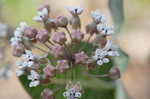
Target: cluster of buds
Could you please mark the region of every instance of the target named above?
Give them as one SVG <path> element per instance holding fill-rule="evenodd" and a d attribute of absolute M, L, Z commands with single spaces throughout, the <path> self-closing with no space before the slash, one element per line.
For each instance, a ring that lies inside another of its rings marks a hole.
<path fill-rule="evenodd" d="M 43 24 L 45 29 L 40 30 L 33 27 L 29 26 L 25 23 L 21 23 L 14 33 L 14 38 L 13 36 L 11 40 L 11 44 L 13 48 L 13 56 L 21 57 L 21 61 L 17 63 L 17 71 L 16 69 L 17 76 L 27 75 L 29 80 L 31 80 L 30 87 L 35 87 L 45 81 L 49 83 L 54 78 L 57 73 L 64 73 L 72 69 L 77 65 L 82 66 L 86 68 L 90 66 L 91 64 L 96 66 L 101 66 L 110 62 L 110 58 L 114 56 L 118 56 L 117 51 L 112 48 L 112 44 L 111 35 L 113 32 L 113 28 L 108 26 L 106 23 L 106 18 L 98 11 L 91 12 L 92 22 L 86 25 L 84 33 L 81 29 L 81 23 L 80 16 L 83 12 L 83 8 L 79 7 L 67 7 L 67 10 L 71 13 L 71 18 L 67 18 L 66 16 L 59 16 L 55 18 L 50 17 L 50 8 L 47 4 L 38 9 L 38 15 L 32 19 Z M 66 90 L 63 95 L 68 99 L 77 99 L 81 97 L 81 87 L 79 83 L 75 84 L 67 85 Z M 32 47 L 36 48 L 43 52 L 46 56 L 41 58 L 41 57 L 36 55 L 32 53 Z M 51 90 L 45 89 L 43 92 L 42 97 L 51 97 L 50 99 L 53 99 L 52 96 L 54 94 Z M 87 44 L 93 45 L 93 51 L 87 52 L 84 50 L 87 46 Z M 37 43 L 43 44 L 48 50 L 34 46 Z M 42 71 L 40 68 L 41 64 L 46 65 Z M 32 46 L 30 46 L 25 43 L 27 40 Z M 81 43 L 82 48 L 79 48 L 77 45 Z M 71 25 L 71 28 L 68 28 L 68 25 Z M 90 38 L 95 37 L 93 41 Z M 54 58 L 50 60 L 49 56 Z M 41 61 L 45 59 L 44 63 Z M 63 28 L 66 31 L 62 31 Z M 86 37 L 89 35 L 88 39 Z M 72 49 L 77 49 L 75 51 Z M 113 79 L 112 73 L 111 76 Z M 43 99 L 49 99 L 45 98 Z"/>

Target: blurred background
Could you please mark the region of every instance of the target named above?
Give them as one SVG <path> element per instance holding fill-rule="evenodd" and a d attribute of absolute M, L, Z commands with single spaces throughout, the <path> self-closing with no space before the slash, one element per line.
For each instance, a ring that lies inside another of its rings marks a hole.
<path fill-rule="evenodd" d="M 15 58 L 11 54 L 8 37 L 13 34 L 13 29 L 17 26 L 20 21 L 25 21 L 31 25 L 39 27 L 41 26 L 33 21 L 32 22 L 32 17 L 36 15 L 36 10 L 38 6 L 42 4 L 47 3 L 51 5 L 52 13 L 51 17 L 63 14 L 68 15 L 67 11 L 66 11 L 65 7 L 69 5 L 77 5 L 81 6 L 85 9 L 84 13 L 81 18 L 85 24 L 90 17 L 89 15 L 91 11 L 96 9 L 100 9 L 102 13 L 106 15 L 112 24 L 112 20 L 108 5 L 108 0 L 57 0 L 59 1 L 53 0 L 0 0 L 0 37 L 0 51 L 0 99 L 31 99 L 22 87 L 17 78 L 15 74 L 15 61 L 14 63 Z M 150 27 L 150 0 L 124 0 L 124 12 L 125 20 L 123 28 L 118 38 L 118 43 L 121 47 L 129 56 L 129 63 L 126 69 L 122 74 L 121 80 L 128 95 L 130 99 L 150 99 L 150 71 Z M 6 36 L 3 30 L 7 30 L 7 34 Z"/>

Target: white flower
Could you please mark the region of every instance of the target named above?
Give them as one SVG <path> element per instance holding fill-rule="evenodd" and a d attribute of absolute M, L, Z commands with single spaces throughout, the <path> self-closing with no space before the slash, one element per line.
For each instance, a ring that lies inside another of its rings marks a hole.
<path fill-rule="evenodd" d="M 91 16 L 93 20 L 97 23 L 105 23 L 106 21 L 106 17 L 101 14 L 99 10 L 98 10 L 91 12 Z"/>
<path fill-rule="evenodd" d="M 14 37 L 22 38 L 23 37 L 23 33 L 20 31 L 16 30 L 14 33 Z"/>
<path fill-rule="evenodd" d="M 24 69 L 26 66 L 23 61 L 17 61 L 16 63 L 16 67 L 19 69 Z"/>
<path fill-rule="evenodd" d="M 30 75 L 28 75 L 28 80 L 35 81 L 33 80 L 37 80 L 41 77 L 40 76 L 36 71 L 32 70 L 30 71 Z"/>
<path fill-rule="evenodd" d="M 76 99 L 81 98 L 82 94 L 75 89 L 76 88 L 70 88 L 72 89 L 68 89 L 65 93 L 64 91 L 63 96 L 67 98 L 68 99 Z"/>
<path fill-rule="evenodd" d="M 97 26 L 97 30 L 103 35 L 107 35 L 105 36 L 113 34 L 114 30 L 113 32 L 113 27 L 110 27 L 106 24 L 98 24 Z"/>
<path fill-rule="evenodd" d="M 96 51 L 95 51 L 95 55 L 92 57 L 95 60 L 96 60 L 98 65 L 103 65 L 104 63 L 107 63 L 110 62 L 109 58 L 107 58 L 108 56 L 119 56 L 118 52 L 117 51 L 113 51 L 111 48 L 112 47 L 112 41 L 111 40 L 107 40 L 107 42 L 105 46 L 103 49 L 96 49 Z M 110 49 L 111 49 L 111 50 Z"/>
<path fill-rule="evenodd" d="M 36 80 L 35 81 L 31 81 L 29 85 L 29 87 L 35 87 L 39 85 L 40 83 L 40 81 Z"/>
<path fill-rule="evenodd" d="M 29 61 L 33 60 L 37 57 L 32 53 L 33 52 L 29 50 L 25 50 L 25 55 L 24 53 L 21 57 L 26 60 Z"/>
<path fill-rule="evenodd" d="M 29 85 L 29 87 L 35 87 L 40 84 L 40 80 L 39 82 L 40 76 L 36 71 L 32 70 L 30 71 L 30 75 L 28 75 L 28 80 L 32 80 L 31 81 Z"/>
<path fill-rule="evenodd" d="M 103 65 L 104 63 L 108 63 L 110 61 L 108 60 L 110 59 L 106 58 L 108 54 L 108 51 L 100 49 L 96 49 L 95 54 L 93 57 L 94 60 L 96 60 L 98 65 Z"/>
<path fill-rule="evenodd" d="M 16 70 L 16 74 L 18 77 L 23 75 L 24 73 L 24 71 L 20 69 L 17 68 Z"/>
<path fill-rule="evenodd" d="M 26 22 L 20 22 L 20 25 L 19 25 L 21 32 L 25 32 L 24 31 L 28 26 Z"/>
<path fill-rule="evenodd" d="M 23 40 L 20 38 L 16 37 L 12 37 L 10 40 L 12 46 L 18 45 L 18 43 L 19 43 Z"/>
<path fill-rule="evenodd" d="M 71 14 L 75 15 L 79 15 L 83 12 L 83 8 L 79 7 L 75 7 L 71 6 L 73 7 L 66 7 Z"/>
<path fill-rule="evenodd" d="M 27 27 L 29 27 L 26 22 L 20 22 L 19 26 L 16 28 L 16 31 L 20 31 L 18 32 L 23 33 Z"/>
<path fill-rule="evenodd" d="M 44 18 L 48 16 L 49 12 L 48 14 L 48 9 L 47 8 L 43 8 L 40 12 L 39 10 L 37 14 L 38 14 L 38 15 L 34 17 L 33 18 L 34 21 L 39 21 L 39 22 L 43 21 Z"/>

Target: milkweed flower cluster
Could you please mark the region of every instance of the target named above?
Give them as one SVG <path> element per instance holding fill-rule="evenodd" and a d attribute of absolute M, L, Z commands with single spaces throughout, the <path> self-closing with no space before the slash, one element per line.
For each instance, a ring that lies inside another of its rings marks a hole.
<path fill-rule="evenodd" d="M 81 27 L 82 26 L 80 16 L 83 12 L 83 8 L 79 7 L 67 7 L 67 9 L 71 15 L 71 18 L 67 18 L 66 16 L 59 16 L 55 18 L 50 17 L 51 11 L 49 5 L 44 5 L 38 9 L 37 16 L 33 17 L 34 21 L 42 23 L 44 25 L 44 29 L 40 29 L 27 25 L 25 22 L 21 22 L 18 28 L 15 30 L 14 35 L 11 39 L 11 43 L 13 51 L 13 55 L 19 57 L 19 62 L 17 62 L 16 72 L 18 76 L 27 75 L 27 77 L 30 81 L 29 87 L 36 87 L 44 82 L 49 83 L 55 78 L 57 74 L 61 73 L 65 73 L 70 70 L 74 69 L 76 65 L 82 66 L 89 69 L 89 66 L 94 65 L 95 67 L 99 67 L 110 62 L 111 61 L 111 57 L 118 56 L 118 52 L 112 48 L 112 43 L 111 36 L 113 33 L 113 28 L 109 26 L 106 22 L 107 22 L 106 17 L 101 14 L 98 10 L 92 12 L 91 15 L 92 21 L 85 26 L 85 31 L 82 30 Z M 73 83 L 67 84 L 66 91 L 62 94 L 68 99 L 77 99 L 82 97 L 82 91 L 80 83 Z M 53 99 L 54 92 L 46 88 L 42 93 L 43 99 L 48 99 L 45 97 L 52 97 L 49 99 Z M 44 56 L 39 56 L 34 54 L 32 50 L 33 47 L 38 49 L 44 53 L 42 54 L 47 54 Z M 36 46 L 35 47 L 36 43 L 41 44 L 46 48 L 41 48 Z M 92 50 L 88 52 L 86 51 L 87 45 L 92 45 L 92 48 L 87 48 Z M 41 64 L 44 64 L 45 67 L 41 70 Z M 81 48 L 77 45 L 81 43 Z M 26 44 L 27 41 L 31 44 Z M 90 39 L 94 37 L 94 40 Z M 69 25 L 71 26 L 69 29 Z M 48 57 L 53 57 L 51 58 Z"/>

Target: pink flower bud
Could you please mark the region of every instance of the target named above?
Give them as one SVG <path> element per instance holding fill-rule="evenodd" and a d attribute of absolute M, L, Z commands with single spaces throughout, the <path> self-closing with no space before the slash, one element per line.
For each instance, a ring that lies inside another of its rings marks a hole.
<path fill-rule="evenodd" d="M 68 21 L 67 17 L 62 16 L 58 16 L 60 17 L 57 17 L 56 21 L 56 25 L 59 27 L 66 27 L 68 25 Z"/>
<path fill-rule="evenodd" d="M 31 27 L 27 27 L 25 30 L 25 36 L 29 38 L 30 39 L 35 39 L 37 32 L 37 30 L 36 29 Z"/>
<path fill-rule="evenodd" d="M 82 40 L 84 37 L 84 32 L 83 34 L 80 30 L 76 30 L 72 32 L 71 35 L 73 40 Z"/>
<path fill-rule="evenodd" d="M 97 28 L 97 24 L 94 22 L 91 23 L 86 25 L 86 33 L 90 33 L 91 35 L 95 33 L 98 33 Z"/>
<path fill-rule="evenodd" d="M 56 68 L 55 67 L 51 65 L 47 65 L 43 70 L 45 75 L 48 77 L 53 77 L 55 74 Z"/>
<path fill-rule="evenodd" d="M 43 99 L 54 99 L 53 94 L 53 93 L 50 89 L 46 88 L 45 88 L 41 94 L 42 98 Z"/>
<path fill-rule="evenodd" d="M 25 52 L 25 48 L 23 44 L 20 43 L 14 46 L 13 47 L 13 55 L 19 57 Z"/>
<path fill-rule="evenodd" d="M 111 79 L 115 80 L 119 79 L 121 74 L 120 75 L 120 70 L 116 67 L 112 67 L 110 71 L 109 70 L 109 74 L 108 74 Z"/>
<path fill-rule="evenodd" d="M 69 67 L 67 60 L 58 60 L 57 63 L 57 70 L 62 73 L 66 70 L 70 68 Z"/>
<path fill-rule="evenodd" d="M 48 42 L 49 36 L 47 31 L 43 29 L 43 30 L 38 31 L 37 35 L 36 36 L 36 40 L 42 43 L 45 43 L 47 40 Z"/>
<path fill-rule="evenodd" d="M 86 62 L 88 58 L 88 57 L 83 51 L 79 53 L 77 53 L 73 56 L 75 56 L 75 63 L 77 64 L 79 64 L 82 63 L 80 64 L 84 63 L 82 64 L 86 63 Z"/>
<path fill-rule="evenodd" d="M 67 39 L 66 40 L 66 36 L 64 32 L 56 32 L 53 37 L 52 40 L 57 43 L 61 44 L 65 44 L 64 43 Z"/>
<path fill-rule="evenodd" d="M 54 57 L 58 58 L 63 56 L 64 54 L 64 47 L 58 44 L 57 44 L 53 46 L 52 47 L 51 53 L 55 56 Z"/>

